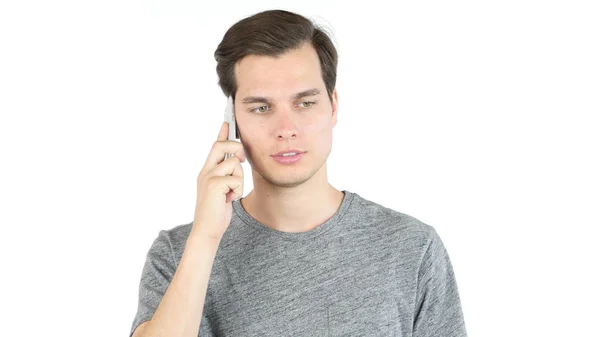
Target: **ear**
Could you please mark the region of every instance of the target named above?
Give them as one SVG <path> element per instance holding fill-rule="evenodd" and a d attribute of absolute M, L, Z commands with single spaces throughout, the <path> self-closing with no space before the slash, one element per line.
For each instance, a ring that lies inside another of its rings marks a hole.
<path fill-rule="evenodd" d="M 334 128 L 337 124 L 338 106 L 338 98 L 337 89 L 334 89 L 333 93 L 332 94 L 332 103 L 331 101 L 332 109 L 332 118 L 333 126 Z"/>

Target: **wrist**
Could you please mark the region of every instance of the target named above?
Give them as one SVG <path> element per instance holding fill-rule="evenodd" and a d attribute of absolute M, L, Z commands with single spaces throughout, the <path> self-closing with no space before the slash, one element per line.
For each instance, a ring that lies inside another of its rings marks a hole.
<path fill-rule="evenodd" d="M 209 235 L 209 234 L 198 231 L 196 232 L 192 231 L 189 236 L 187 240 L 189 243 L 190 241 L 195 244 L 199 244 L 203 246 L 214 247 L 218 247 L 220 243 L 221 239 L 221 237 L 217 237 Z"/>

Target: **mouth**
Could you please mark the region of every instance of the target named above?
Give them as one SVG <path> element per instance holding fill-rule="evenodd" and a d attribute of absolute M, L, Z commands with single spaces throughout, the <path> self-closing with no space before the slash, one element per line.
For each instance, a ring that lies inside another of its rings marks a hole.
<path fill-rule="evenodd" d="M 305 153 L 306 151 L 301 150 L 293 148 L 289 148 L 272 155 L 273 156 L 282 156 L 280 155 L 286 156 L 293 155 L 301 153 Z"/>
<path fill-rule="evenodd" d="M 306 152 L 289 152 L 286 154 L 272 155 L 272 157 L 277 163 L 288 165 L 297 163 L 303 157 Z"/>

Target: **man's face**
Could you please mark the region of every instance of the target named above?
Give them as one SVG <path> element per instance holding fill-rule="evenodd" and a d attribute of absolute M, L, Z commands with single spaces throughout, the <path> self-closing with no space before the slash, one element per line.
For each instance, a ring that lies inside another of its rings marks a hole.
<path fill-rule="evenodd" d="M 276 58 L 265 56 L 250 55 L 245 57 L 236 64 L 235 73 L 238 89 L 235 97 L 235 116 L 246 156 L 254 171 L 267 182 L 273 185 L 285 187 L 297 186 L 308 180 L 323 167 L 331 150 L 332 142 L 332 130 L 337 122 L 337 92 L 334 90 L 332 103 L 329 99 L 325 85 L 322 79 L 318 56 L 311 44 L 305 44 L 302 48 L 288 52 Z M 286 149 L 297 149 L 306 152 L 299 161 L 293 164 L 280 164 L 272 156 Z M 299 93 L 314 91 L 306 96 L 298 97 Z"/>

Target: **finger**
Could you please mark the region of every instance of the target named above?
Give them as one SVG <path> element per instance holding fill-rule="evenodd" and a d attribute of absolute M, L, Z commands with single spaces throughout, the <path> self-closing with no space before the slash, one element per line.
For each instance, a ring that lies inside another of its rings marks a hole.
<path fill-rule="evenodd" d="M 217 141 L 221 141 L 226 140 L 228 139 L 229 125 L 227 122 L 223 122 L 217 138 Z"/>
<path fill-rule="evenodd" d="M 241 165 L 238 164 L 239 168 L 235 168 L 233 175 L 226 177 L 231 177 L 236 178 L 238 179 L 240 183 L 236 186 L 228 185 L 230 189 L 230 190 L 226 195 L 226 202 L 230 202 L 234 200 L 236 200 L 242 197 L 243 195 L 243 172 L 241 169 Z"/>
<path fill-rule="evenodd" d="M 232 140 L 226 140 L 222 141 L 215 142 L 209 154 L 205 166 L 211 169 L 222 162 L 226 153 L 234 154 L 241 162 L 244 162 L 246 159 L 242 144 L 240 142 Z"/>
<path fill-rule="evenodd" d="M 243 178 L 243 170 L 239 158 L 234 156 L 226 160 L 209 171 L 208 176 L 225 176 L 230 175 L 239 177 Z"/>
<path fill-rule="evenodd" d="M 243 196 L 242 192 L 238 192 L 230 191 L 226 196 L 226 202 L 228 203 L 234 200 L 238 200 L 239 199 Z M 243 191 L 243 188 L 242 189 Z"/>
<path fill-rule="evenodd" d="M 224 202 L 228 203 L 232 201 L 237 199 L 237 197 L 233 191 L 229 191 L 231 192 L 227 193 L 226 197 L 226 201 Z"/>
<path fill-rule="evenodd" d="M 225 184 L 226 188 L 230 191 L 226 192 L 226 202 L 230 202 L 233 200 L 241 198 L 243 195 L 243 180 L 238 177 L 232 176 L 225 177 L 220 177 Z"/>
<path fill-rule="evenodd" d="M 243 193 L 243 178 L 236 176 L 214 176 L 209 179 L 208 183 L 210 189 L 215 191 L 222 195 L 226 196 L 232 193 L 237 197 L 241 197 Z"/>

